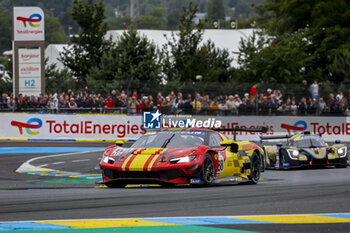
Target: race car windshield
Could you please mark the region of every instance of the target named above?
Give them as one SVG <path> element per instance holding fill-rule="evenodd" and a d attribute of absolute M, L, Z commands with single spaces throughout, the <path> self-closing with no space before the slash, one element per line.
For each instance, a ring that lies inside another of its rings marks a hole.
<path fill-rule="evenodd" d="M 325 142 L 321 139 L 311 138 L 313 139 L 309 138 L 308 139 L 304 139 L 292 142 L 292 146 L 300 148 L 318 147 L 326 147 L 326 146 Z"/>
<path fill-rule="evenodd" d="M 178 133 L 170 132 L 172 133 L 166 132 L 158 132 L 160 133 L 151 134 L 143 136 L 136 141 L 131 147 L 132 148 L 158 148 L 162 147 L 171 148 L 187 148 L 196 147 L 202 145 L 204 145 L 204 135 L 195 135 L 185 132 L 187 133 Z"/>

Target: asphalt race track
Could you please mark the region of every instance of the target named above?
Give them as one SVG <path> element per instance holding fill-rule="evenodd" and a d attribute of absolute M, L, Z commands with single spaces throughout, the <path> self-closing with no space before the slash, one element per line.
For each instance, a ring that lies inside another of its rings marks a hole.
<path fill-rule="evenodd" d="M 263 215 L 293 215 L 309 214 L 316 215 L 332 213 L 337 214 L 350 213 L 350 168 L 337 169 L 333 168 L 293 170 L 289 171 L 267 171 L 263 173 L 261 182 L 256 185 L 217 185 L 212 187 L 196 188 L 185 187 L 165 188 L 153 186 L 132 186 L 122 189 L 109 189 L 94 183 L 99 179 L 100 171 L 95 168 L 103 152 L 98 149 L 106 147 L 112 143 L 68 142 L 14 142 L 2 141 L 0 145 L 0 222 L 17 221 L 76 219 L 139 218 L 143 219 L 163 217 L 230 216 Z M 181 229 L 185 232 L 222 232 L 239 232 L 228 229 L 242 230 L 258 232 L 350 232 L 350 214 L 345 215 L 349 221 L 341 222 L 320 222 L 314 221 L 290 222 L 282 221 L 286 216 L 275 217 L 274 224 L 238 224 L 234 222 L 219 224 L 206 229 L 210 231 L 200 230 L 193 228 Z M 42 171 L 30 172 L 29 169 L 15 172 L 23 164 L 29 160 L 31 166 L 42 169 Z M 40 147 L 51 147 L 48 151 L 40 151 Z M 209 225 L 203 220 L 200 226 L 204 227 Z M 87 147 L 94 151 L 85 151 Z M 80 151 L 76 148 L 85 148 Z"/>

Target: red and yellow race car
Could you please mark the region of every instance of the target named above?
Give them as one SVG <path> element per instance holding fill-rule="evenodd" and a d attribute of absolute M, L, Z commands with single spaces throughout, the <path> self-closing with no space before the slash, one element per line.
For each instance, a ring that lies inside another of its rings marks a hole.
<path fill-rule="evenodd" d="M 116 145 L 111 146 L 106 149 L 100 162 L 100 166 L 102 170 L 103 182 L 107 187 L 124 187 L 129 184 L 160 184 L 163 186 L 172 186 L 176 184 L 207 185 L 224 182 L 248 182 L 254 184 L 258 183 L 260 174 L 263 170 L 263 151 L 259 146 L 252 142 L 248 141 L 242 141 L 238 142 L 229 138 L 223 134 L 217 131 L 209 129 L 181 128 L 168 128 L 148 132 L 133 143 L 130 148 L 122 147 L 122 142 L 118 141 Z M 265 131 L 261 129 L 250 130 L 248 131 L 260 132 Z M 235 129 L 235 131 L 240 131 L 240 129 Z"/>

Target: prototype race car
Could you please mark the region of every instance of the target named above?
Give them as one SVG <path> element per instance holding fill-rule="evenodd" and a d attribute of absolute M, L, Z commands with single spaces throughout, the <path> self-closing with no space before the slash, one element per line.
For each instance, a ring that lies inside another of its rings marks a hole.
<path fill-rule="evenodd" d="M 160 184 L 163 186 L 173 186 L 177 184 L 208 185 L 218 182 L 248 182 L 254 184 L 258 183 L 262 171 L 263 151 L 259 146 L 252 142 L 246 141 L 237 142 L 216 131 L 209 129 L 201 129 L 187 128 L 183 129 L 175 128 L 167 128 L 167 129 L 151 131 L 142 136 L 129 148 L 121 147 L 122 142 L 107 148 L 104 152 L 100 164 L 102 170 L 103 182 L 107 187 L 124 187 L 128 184 Z M 244 130 L 244 131 L 261 132 L 264 130 L 259 129 L 255 130 Z"/>
<path fill-rule="evenodd" d="M 273 136 L 261 137 L 262 140 L 281 139 L 287 139 L 286 145 L 280 142 L 273 146 L 263 146 L 265 157 L 265 163 L 266 169 L 280 169 L 299 168 L 305 166 L 330 166 L 332 165 L 339 168 L 344 168 L 349 165 L 347 150 L 347 147 L 338 140 L 333 146 L 329 146 L 320 135 L 312 134 L 309 132 L 303 132 L 302 134 L 291 136 Z"/>

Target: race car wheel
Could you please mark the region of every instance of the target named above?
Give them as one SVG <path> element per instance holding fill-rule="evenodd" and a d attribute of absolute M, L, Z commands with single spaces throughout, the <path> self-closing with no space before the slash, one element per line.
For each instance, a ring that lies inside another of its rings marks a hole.
<path fill-rule="evenodd" d="M 208 154 L 206 154 L 203 164 L 201 175 L 201 177 L 204 183 L 204 185 L 208 186 L 209 185 L 214 181 L 215 176 L 215 172 L 214 163 L 212 157 Z"/>
<path fill-rule="evenodd" d="M 260 171 L 261 165 L 261 161 L 259 156 L 255 151 L 252 156 L 251 173 L 249 177 L 251 185 L 252 184 L 257 184 L 260 178 L 261 169 Z"/>

